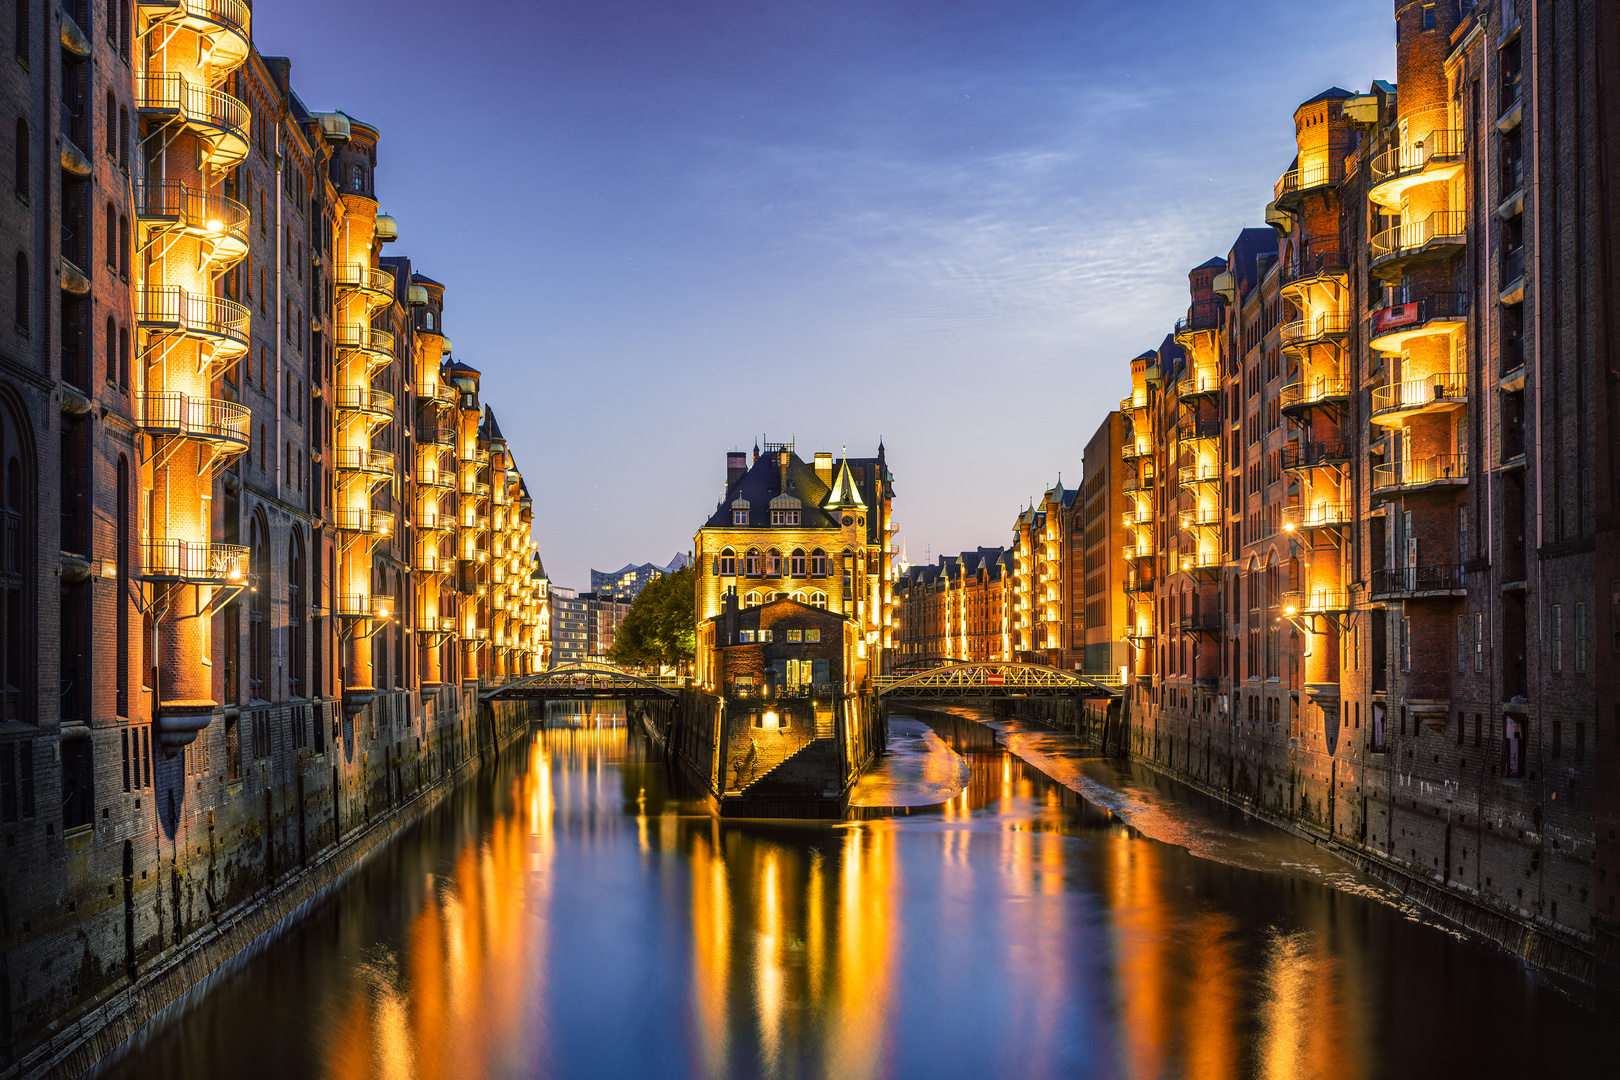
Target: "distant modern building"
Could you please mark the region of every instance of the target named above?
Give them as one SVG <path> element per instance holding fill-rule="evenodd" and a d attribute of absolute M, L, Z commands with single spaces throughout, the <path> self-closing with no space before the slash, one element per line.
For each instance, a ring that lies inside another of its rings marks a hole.
<path fill-rule="evenodd" d="M 673 573 L 686 566 L 686 556 L 677 552 L 673 559 L 665 567 L 647 563 L 638 565 L 628 564 L 616 571 L 607 572 L 591 570 L 591 594 L 597 597 L 632 601 L 645 586 L 660 576 Z"/>
<path fill-rule="evenodd" d="M 587 654 L 589 631 L 589 601 L 581 597 L 575 589 L 552 585 L 548 599 L 551 629 L 551 664 L 553 668 L 584 664 Z"/>
<path fill-rule="evenodd" d="M 580 594 L 579 599 L 585 603 L 586 631 L 586 658 L 591 662 L 607 662 L 607 654 L 613 645 L 620 628 L 634 601 L 594 592 Z"/>

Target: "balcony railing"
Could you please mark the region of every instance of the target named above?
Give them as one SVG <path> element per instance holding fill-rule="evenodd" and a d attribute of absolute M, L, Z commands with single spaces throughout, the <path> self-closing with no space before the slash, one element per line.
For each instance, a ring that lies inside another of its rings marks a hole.
<path fill-rule="evenodd" d="M 1128 576 L 1123 589 L 1128 594 L 1146 594 L 1151 595 L 1155 589 L 1155 583 L 1153 578 L 1146 576 Z"/>
<path fill-rule="evenodd" d="M 1393 462 L 1377 466 L 1372 471 L 1372 489 L 1375 493 L 1399 491 L 1430 486 L 1463 484 L 1468 481 L 1468 460 L 1466 455 L 1446 454 Z"/>
<path fill-rule="evenodd" d="M 1224 304 L 1218 300 L 1193 301 L 1186 313 L 1175 323 L 1175 336 L 1179 336 L 1217 329 L 1220 325 Z"/>
<path fill-rule="evenodd" d="M 1432 565 L 1373 570 L 1371 592 L 1374 598 L 1412 597 L 1427 594 L 1440 594 L 1449 595 L 1463 591 L 1465 587 L 1464 571 L 1461 565 Z"/>
<path fill-rule="evenodd" d="M 251 410 L 238 403 L 209 398 L 197 398 L 180 392 L 153 392 L 138 395 L 137 402 L 141 427 L 149 433 L 180 436 L 204 441 L 235 443 L 245 448 L 249 444 L 251 429 Z"/>
<path fill-rule="evenodd" d="M 351 411 L 365 413 L 386 419 L 393 418 L 395 407 L 395 400 L 392 394 L 370 387 L 346 387 L 335 390 L 335 407 L 341 411 Z"/>
<path fill-rule="evenodd" d="M 218 258 L 238 259 L 247 252 L 250 212 L 247 207 L 233 199 L 207 192 L 177 180 L 152 180 L 137 178 L 132 182 L 137 218 L 151 225 L 180 230 L 203 239 L 211 245 Z"/>
<path fill-rule="evenodd" d="M 1219 525 L 1221 520 L 1219 507 L 1211 506 L 1201 506 L 1183 513 L 1179 517 L 1179 527 L 1184 530 L 1213 527 Z"/>
<path fill-rule="evenodd" d="M 387 303 L 392 300 L 395 289 L 395 275 L 389 270 L 360 263 L 341 263 L 335 268 L 334 281 L 339 290 L 357 290 L 371 295 L 378 303 Z"/>
<path fill-rule="evenodd" d="M 456 630 L 456 617 L 449 615 L 437 615 L 417 614 L 417 629 L 419 633 L 434 634 L 454 634 Z"/>
<path fill-rule="evenodd" d="M 394 455 L 388 451 L 369 448 L 341 448 L 334 451 L 335 467 L 341 471 L 355 471 L 384 477 L 394 475 Z"/>
<path fill-rule="evenodd" d="M 417 551 L 415 557 L 415 570 L 426 573 L 447 573 L 453 570 L 455 566 L 455 560 L 445 557 L 437 548 L 422 548 Z"/>
<path fill-rule="evenodd" d="M 149 112 L 178 114 L 204 139 L 208 160 L 217 168 L 230 168 L 245 158 L 249 148 L 250 111 L 244 103 L 223 91 L 190 83 L 178 73 L 143 74 L 137 77 L 138 109 Z"/>
<path fill-rule="evenodd" d="M 1220 565 L 1220 558 L 1218 553 L 1212 549 L 1198 551 L 1181 556 L 1179 562 L 1179 567 L 1182 572 L 1191 573 L 1205 573 L 1219 569 Z"/>
<path fill-rule="evenodd" d="M 1281 507 L 1281 523 L 1283 531 L 1288 532 L 1325 528 L 1341 527 L 1351 522 L 1351 509 L 1348 502 L 1332 501 Z"/>
<path fill-rule="evenodd" d="M 1121 450 L 1121 456 L 1123 460 L 1133 460 L 1151 455 L 1154 448 L 1151 440 L 1138 437 L 1126 441 Z"/>
<path fill-rule="evenodd" d="M 1222 629 L 1222 620 L 1218 611 L 1202 611 L 1185 614 L 1180 619 L 1180 630 L 1185 633 L 1196 633 L 1219 634 Z"/>
<path fill-rule="evenodd" d="M 424 423 L 418 422 L 415 433 L 418 443 L 440 447 L 452 446 L 456 440 L 455 425 L 441 420 L 434 420 Z"/>
<path fill-rule="evenodd" d="M 1281 209 L 1288 209 L 1301 194 L 1322 187 L 1335 186 L 1343 180 L 1344 173 L 1343 162 L 1328 159 L 1300 164 L 1284 173 L 1274 185 L 1274 198 Z"/>
<path fill-rule="evenodd" d="M 1180 398 L 1185 399 L 1205 395 L 1212 395 L 1220 393 L 1222 386 L 1222 379 L 1217 369 L 1213 365 L 1190 368 L 1177 385 L 1177 393 Z"/>
<path fill-rule="evenodd" d="M 418 469 L 417 478 L 418 485 L 443 490 L 453 490 L 455 483 L 454 473 L 441 469 L 436 466 L 423 466 Z"/>
<path fill-rule="evenodd" d="M 195 583 L 225 583 L 246 581 L 248 573 L 248 547 L 236 545 L 193 542 L 179 539 L 142 540 L 142 575 L 149 579 L 172 580 Z"/>
<path fill-rule="evenodd" d="M 1286 444 L 1282 451 L 1282 468 L 1287 469 L 1302 469 L 1341 464 L 1349 460 L 1354 449 L 1349 444 L 1339 440 L 1317 440 Z"/>
<path fill-rule="evenodd" d="M 415 519 L 415 527 L 420 531 L 447 531 L 453 528 L 455 521 L 454 517 L 443 513 L 436 505 L 419 507 Z"/>
<path fill-rule="evenodd" d="M 462 478 L 459 491 L 463 494 L 481 498 L 488 498 L 491 494 L 491 486 L 486 482 L 468 478 Z"/>
<path fill-rule="evenodd" d="M 202 337 L 230 347 L 232 352 L 246 351 L 250 313 L 246 307 L 225 298 L 194 294 L 176 286 L 156 286 L 139 289 L 136 318 L 144 326 L 156 329 L 175 329 L 192 336 Z"/>
<path fill-rule="evenodd" d="M 337 526 L 340 530 L 373 535 L 386 535 L 391 531 L 393 522 L 391 513 L 364 507 L 346 507 L 336 511 Z"/>
<path fill-rule="evenodd" d="M 1291 285 L 1325 277 L 1342 278 L 1349 273 L 1349 258 L 1346 252 L 1339 250 L 1316 250 L 1306 247 L 1295 260 L 1284 263 L 1279 271 L 1281 287 L 1286 288 Z"/>
<path fill-rule="evenodd" d="M 1285 592 L 1280 598 L 1283 615 L 1343 613 L 1351 609 L 1348 593 L 1342 590 L 1322 588 L 1314 588 L 1310 590 Z"/>
<path fill-rule="evenodd" d="M 1279 407 L 1285 411 L 1337 404 L 1347 400 L 1351 392 L 1351 381 L 1344 376 L 1323 374 L 1319 375 L 1308 375 L 1282 386 L 1279 396 Z"/>
<path fill-rule="evenodd" d="M 1125 545 L 1123 549 L 1123 558 L 1127 560 L 1146 558 L 1153 556 L 1154 548 L 1152 541 L 1139 539 L 1137 543 Z"/>
<path fill-rule="evenodd" d="M 1146 408 L 1148 403 L 1147 391 L 1143 390 L 1121 399 L 1120 408 L 1121 413 L 1129 413 L 1135 410 Z"/>
<path fill-rule="evenodd" d="M 1453 166 L 1460 162 L 1466 148 L 1465 133 L 1461 130 L 1432 130 L 1422 137 L 1389 149 L 1373 157 L 1369 169 L 1373 189 L 1370 196 L 1374 201 L 1387 206 L 1398 206 L 1400 192 L 1418 182 L 1425 172 L 1433 174 L 1430 179 L 1442 179 L 1456 171 Z M 1435 166 L 1448 166 L 1436 173 Z"/>
<path fill-rule="evenodd" d="M 334 333 L 335 345 L 339 351 L 359 351 L 386 360 L 392 360 L 395 347 L 395 339 L 392 333 L 368 325 L 352 324 L 338 326 Z"/>
<path fill-rule="evenodd" d="M 1217 483 L 1221 477 L 1221 467 L 1218 463 L 1210 462 L 1201 462 L 1181 467 L 1179 474 L 1179 481 L 1182 486 L 1189 486 L 1194 484 Z"/>
<path fill-rule="evenodd" d="M 1152 458 L 1143 458 L 1138 461 L 1135 473 L 1124 478 L 1121 485 L 1121 490 L 1126 493 L 1152 490 L 1155 478 L 1155 471 L 1152 466 Z"/>
<path fill-rule="evenodd" d="M 1218 439 L 1221 434 L 1221 422 L 1217 420 L 1191 420 L 1182 422 L 1177 429 L 1178 439 L 1183 442 L 1187 442 Z"/>
<path fill-rule="evenodd" d="M 1151 507 L 1139 507 L 1135 509 L 1125 511 L 1123 515 L 1123 526 L 1127 528 L 1141 527 L 1151 524 L 1153 520 L 1153 512 Z"/>
<path fill-rule="evenodd" d="M 338 616 L 342 618 L 388 618 L 395 613 L 389 596 L 383 595 L 339 594 L 336 598 L 336 608 Z"/>
<path fill-rule="evenodd" d="M 1386 306 L 1372 312 L 1370 319 L 1369 346 L 1382 351 L 1398 351 L 1408 339 L 1430 333 L 1448 332 L 1451 325 L 1466 321 L 1469 306 L 1467 294 L 1458 292 L 1434 292 L 1420 299 Z"/>
<path fill-rule="evenodd" d="M 1466 214 L 1462 211 L 1436 211 L 1423 218 L 1398 225 L 1377 234 L 1370 243 L 1373 267 L 1424 252 L 1432 246 L 1450 247 L 1464 243 L 1466 227 Z"/>
<path fill-rule="evenodd" d="M 1341 338 L 1349 333 L 1351 326 L 1351 316 L 1345 312 L 1325 312 L 1315 317 L 1299 319 L 1284 325 L 1280 333 L 1280 343 L 1283 348 L 1300 347 Z"/>
<path fill-rule="evenodd" d="M 1373 389 L 1372 412 L 1374 418 L 1384 415 L 1448 410 L 1466 402 L 1466 374 L 1462 372 L 1439 372 L 1427 377 L 1407 380 Z"/>

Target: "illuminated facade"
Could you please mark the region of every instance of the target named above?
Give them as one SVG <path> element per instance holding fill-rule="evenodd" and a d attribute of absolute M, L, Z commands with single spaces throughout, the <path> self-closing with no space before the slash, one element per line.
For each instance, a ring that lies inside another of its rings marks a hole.
<path fill-rule="evenodd" d="M 377 130 L 342 113 L 310 113 L 290 85 L 290 63 L 252 48 L 250 6 L 233 0 L 51 6 L 33 0 L 17 5 L 16 68 L 0 88 L 15 123 L 13 197 L 0 209 L 10 314 L 0 335 L 0 607 L 0 815 L 11 891 L 0 1064 L 27 1047 L 50 1018 L 123 984 L 260 889 L 307 863 L 469 756 L 477 688 L 545 665 L 545 580 L 530 531 L 532 504 L 494 419 L 478 402 L 477 373 L 448 366 L 442 287 L 382 253 L 398 226 L 376 203 Z M 93 979 L 51 963 L 68 941 L 85 941 L 102 960 Z"/>
<path fill-rule="evenodd" d="M 1003 548 L 979 548 L 952 556 L 941 556 L 935 565 L 905 567 L 895 585 L 896 634 L 893 666 L 896 671 L 939 664 L 1011 659 L 1014 591 L 1011 553 Z"/>
<path fill-rule="evenodd" d="M 1613 312 L 1616 288 L 1595 254 L 1613 243 L 1585 157 L 1619 168 L 1591 104 L 1603 70 L 1620 76 L 1613 48 L 1582 60 L 1548 42 L 1547 10 L 1559 7 L 1561 33 L 1599 40 L 1592 5 L 1466 4 L 1397 3 L 1397 80 L 1358 94 L 1332 87 L 1295 110 L 1296 158 L 1276 184 L 1263 229 L 1244 229 L 1228 253 L 1190 271 L 1188 311 L 1162 346 L 1132 361 L 1121 452 L 1129 683 L 1126 704 L 1131 750 L 1168 770 L 1328 837 L 1390 874 L 1445 890 L 1546 941 L 1542 961 L 1590 977 L 1592 955 L 1614 950 L 1619 861 L 1612 839 L 1615 675 L 1602 660 L 1620 640 L 1600 570 L 1613 565 L 1616 506 L 1612 380 L 1585 378 L 1589 356 L 1613 353 L 1615 337 L 1581 314 Z"/>
<path fill-rule="evenodd" d="M 714 646 L 711 620 L 725 611 L 725 596 L 734 593 L 743 609 L 783 597 L 840 614 L 856 625 L 857 656 L 851 682 L 860 687 L 867 675 L 885 672 L 894 630 L 893 482 L 881 443 L 875 458 L 835 458 L 831 453 L 816 453 L 810 463 L 799 458 L 792 444 L 766 444 L 763 454 L 756 448 L 752 462 L 741 452 L 728 453 L 725 492 L 713 515 L 695 534 L 697 652 L 700 681 L 709 686 L 708 657 Z"/>

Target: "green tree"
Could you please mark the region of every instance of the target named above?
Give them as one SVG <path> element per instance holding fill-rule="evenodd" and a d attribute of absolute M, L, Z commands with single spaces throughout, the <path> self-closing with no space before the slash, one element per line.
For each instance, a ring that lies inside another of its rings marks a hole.
<path fill-rule="evenodd" d="M 660 576 L 647 584 L 637 596 L 619 629 L 607 657 L 618 665 L 680 668 L 695 656 L 695 574 L 689 566 L 672 574 Z"/>

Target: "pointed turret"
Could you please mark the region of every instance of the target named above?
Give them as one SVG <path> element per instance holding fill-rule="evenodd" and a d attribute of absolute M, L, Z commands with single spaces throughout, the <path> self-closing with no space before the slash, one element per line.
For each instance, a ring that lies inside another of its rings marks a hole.
<path fill-rule="evenodd" d="M 865 504 L 854 481 L 849 469 L 847 453 L 842 457 L 839 470 L 828 499 L 823 504 L 823 508 L 828 510 L 843 509 L 866 509 Z"/>

